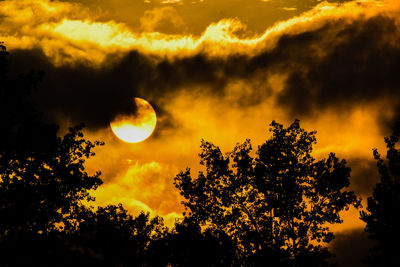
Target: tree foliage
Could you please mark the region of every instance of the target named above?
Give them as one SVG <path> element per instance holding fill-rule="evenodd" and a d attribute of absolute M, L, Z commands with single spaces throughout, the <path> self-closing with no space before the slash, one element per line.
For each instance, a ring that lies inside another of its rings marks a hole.
<path fill-rule="evenodd" d="M 399 238 L 400 240 L 400 231 L 399 227 L 400 219 L 400 150 L 398 146 L 400 135 L 400 123 L 397 123 L 393 129 L 392 135 L 384 139 L 387 147 L 386 160 L 382 159 L 376 148 L 372 151 L 376 160 L 380 176 L 380 180 L 375 187 L 372 196 L 368 198 L 366 211 L 360 211 L 361 218 L 366 224 L 365 230 L 370 234 L 370 238 L 376 241 L 375 245 L 371 250 L 366 262 L 373 266 L 397 266 L 398 262 L 398 252 L 400 249 Z"/>
<path fill-rule="evenodd" d="M 64 136 L 59 136 L 57 125 L 44 122 L 40 113 L 36 111 L 31 94 L 35 90 L 42 75 L 36 72 L 20 75 L 14 79 L 9 79 L 7 71 L 7 60 L 8 54 L 4 45 L 0 45 L 0 118 L 2 122 L 0 126 L 0 248 L 2 255 L 1 265 L 7 265 L 7 259 L 14 263 L 16 259 L 12 259 L 14 249 L 19 248 L 19 252 L 25 256 L 31 252 L 36 247 L 47 246 L 50 241 L 56 243 L 57 235 L 68 222 L 75 219 L 83 201 L 92 200 L 87 190 L 95 189 L 101 184 L 100 173 L 90 175 L 85 171 L 84 164 L 87 158 L 94 156 L 93 148 L 104 143 L 98 142 L 92 142 L 84 139 L 81 126 L 71 128 Z M 24 256 L 17 258 L 23 261 Z M 29 262 L 29 256 L 24 259 Z"/>
<path fill-rule="evenodd" d="M 233 266 L 238 265 L 235 259 L 235 254 L 234 245 L 231 239 L 224 232 L 208 231 L 202 231 L 200 226 L 195 222 L 188 220 L 177 221 L 174 228 L 170 231 L 164 233 L 163 237 L 152 241 L 150 246 L 148 266 Z"/>
<path fill-rule="evenodd" d="M 273 121 L 271 127 L 272 137 L 259 147 L 255 155 L 252 155 L 252 147 L 249 140 L 237 145 L 232 152 L 223 155 L 219 147 L 202 140 L 200 158 L 200 163 L 205 166 L 205 172 L 200 171 L 197 178 L 192 178 L 189 168 L 175 177 L 175 184 L 185 199 L 183 203 L 187 210 L 186 217 L 197 222 L 205 228 L 223 232 L 230 236 L 236 244 L 238 253 L 243 262 L 251 263 L 276 259 L 276 262 L 282 264 L 291 262 L 312 264 L 312 260 L 316 260 L 315 265 L 321 265 L 328 254 L 322 244 L 331 242 L 333 235 L 327 224 L 341 223 L 340 211 L 346 210 L 351 206 L 359 207 L 360 201 L 352 191 L 345 190 L 349 185 L 350 168 L 346 166 L 345 160 L 339 160 L 332 152 L 326 159 L 316 160 L 311 154 L 313 145 L 316 143 L 315 132 L 308 132 L 301 128 L 298 119 L 287 128 Z"/>
<path fill-rule="evenodd" d="M 101 183 L 100 172 L 90 176 L 85 170 L 84 165 L 85 160 L 95 154 L 91 149 L 103 143 L 84 140 L 82 132 L 82 126 L 71 128 L 69 132 L 61 138 L 57 134 L 58 126 L 44 123 L 40 114 L 34 108 L 30 95 L 37 81 L 37 75 L 32 74 L 25 76 L 21 76 L 14 80 L 9 80 L 5 74 L 2 78 L 0 89 L 0 114 L 2 122 L 0 132 L 0 219 L 0 235 L 5 236 L 13 231 L 43 233 L 52 231 L 61 223 L 72 215 L 74 210 L 84 200 L 91 200 L 88 190 L 97 188 Z M 7 56 L 4 46 L 0 57 L 5 65 Z"/>
<path fill-rule="evenodd" d="M 155 217 L 151 219 L 148 213 L 141 213 L 135 218 L 131 215 L 120 204 L 117 206 L 113 205 L 109 205 L 105 207 L 98 207 L 95 212 L 91 209 L 85 208 L 78 214 L 76 224 L 69 225 L 65 232 L 65 238 L 69 244 L 72 244 L 71 249 L 75 258 L 74 262 L 86 261 L 90 266 L 146 266 L 151 259 L 149 249 L 150 243 L 162 238 L 167 231 L 160 217 Z"/>
<path fill-rule="evenodd" d="M 167 230 L 160 217 L 150 218 L 149 214 L 142 213 L 134 218 L 120 205 L 111 205 L 94 209 L 83 204 L 93 200 L 88 191 L 101 186 L 100 172 L 90 175 L 85 170 L 85 161 L 95 155 L 93 149 L 104 144 L 98 141 L 92 142 L 85 139 L 82 131 L 83 125 L 73 127 L 63 136 L 59 135 L 57 125 L 45 122 L 32 101 L 32 91 L 36 89 L 43 74 L 35 72 L 20 75 L 14 79 L 9 78 L 7 72 L 7 60 L 8 54 L 4 45 L 0 44 L 0 129 L 0 266 L 70 266 L 75 264 L 93 266 L 146 266 L 153 255 L 149 250 L 150 243 L 162 238 Z"/>

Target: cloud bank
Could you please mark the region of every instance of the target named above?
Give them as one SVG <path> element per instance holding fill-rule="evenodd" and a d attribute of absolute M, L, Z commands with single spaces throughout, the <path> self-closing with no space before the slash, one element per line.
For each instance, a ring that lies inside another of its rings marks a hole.
<path fill-rule="evenodd" d="M 382 112 L 383 120 L 393 120 L 399 110 L 399 103 L 393 96 L 398 94 L 400 79 L 396 72 L 400 65 L 399 55 L 398 6 L 389 1 L 378 4 L 372 1 L 340 5 L 324 3 L 319 5 L 311 11 L 288 21 L 277 24 L 259 36 L 240 38 L 244 27 L 239 21 L 225 20 L 209 26 L 200 37 L 131 32 L 116 22 L 101 23 L 91 20 L 90 12 L 83 10 L 76 4 L 44 1 L 5 1 L 1 3 L 2 19 L 1 28 L 6 30 L 1 38 L 10 48 L 13 71 L 18 72 L 33 69 L 43 70 L 47 74 L 37 100 L 42 110 L 57 117 L 67 117 L 74 122 L 84 121 L 91 127 L 104 127 L 117 113 L 132 112 L 129 105 L 131 97 L 140 96 L 149 99 L 157 106 L 157 100 L 174 91 L 183 89 L 188 90 L 201 86 L 207 94 L 224 95 L 227 91 L 227 85 L 234 82 L 249 81 L 255 85 L 243 96 L 246 100 L 239 100 L 244 105 L 257 104 L 261 96 L 274 96 L 277 105 L 286 108 L 290 117 L 301 117 L 314 116 L 326 109 L 348 110 L 359 104 L 367 104 L 378 101 L 385 102 L 389 110 Z M 275 73 L 287 78 L 279 92 L 263 83 Z M 7 25 L 16 25 L 10 29 Z"/>

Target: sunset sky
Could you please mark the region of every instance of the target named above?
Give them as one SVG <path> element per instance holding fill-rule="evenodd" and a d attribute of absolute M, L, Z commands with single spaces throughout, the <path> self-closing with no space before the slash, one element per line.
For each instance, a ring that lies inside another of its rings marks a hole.
<path fill-rule="evenodd" d="M 378 180 L 376 165 L 372 155 L 372 147 L 384 152 L 383 137 L 390 134 L 390 128 L 400 111 L 400 1 L 394 0 L 324 1 L 310 0 L 89 0 L 54 1 L 44 0 L 8 0 L 0 2 L 0 37 L 10 53 L 10 75 L 40 69 L 46 74 L 35 95 L 35 101 L 47 120 L 58 123 L 63 131 L 68 127 L 82 122 L 86 123 L 86 138 L 105 141 L 106 145 L 96 150 L 96 156 L 86 164 L 89 172 L 101 170 L 104 183 L 94 194 L 99 205 L 123 203 L 133 214 L 143 210 L 162 216 L 169 225 L 183 212 L 178 191 L 173 187 L 173 179 L 178 172 L 188 166 L 195 172 L 200 169 L 198 155 L 201 138 L 213 142 L 226 152 L 248 137 L 255 148 L 270 136 L 268 124 L 275 120 L 287 126 L 296 118 L 300 119 L 301 126 L 309 131 L 316 130 L 318 142 L 313 154 L 317 159 L 327 157 L 329 152 L 335 152 L 340 158 L 345 158 L 352 169 L 351 188 L 365 200 Z M 136 111 L 132 108 L 134 96 L 151 102 L 157 114 L 157 126 L 152 136 L 143 142 L 131 144 L 121 141 L 112 133 L 109 124 L 116 116 Z M 346 212 L 343 225 L 333 227 L 337 233 L 361 230 L 365 226 L 358 218 L 358 211 Z"/>

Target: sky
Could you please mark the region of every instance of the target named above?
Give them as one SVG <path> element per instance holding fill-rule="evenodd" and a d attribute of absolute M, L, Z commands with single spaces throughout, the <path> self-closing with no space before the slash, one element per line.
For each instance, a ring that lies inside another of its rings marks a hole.
<path fill-rule="evenodd" d="M 99 205 L 122 203 L 132 214 L 144 210 L 164 217 L 166 223 L 171 225 L 182 212 L 181 199 L 173 184 L 173 179 L 180 170 L 191 167 L 194 174 L 199 168 L 200 139 L 213 142 L 225 152 L 232 150 L 235 144 L 249 138 L 255 148 L 269 138 L 269 124 L 275 120 L 287 126 L 297 118 L 307 131 L 317 130 L 317 143 L 313 155 L 319 159 L 328 157 L 329 151 L 346 160 L 352 169 L 351 188 L 365 200 L 378 180 L 376 164 L 372 156 L 372 148 L 385 149 L 383 137 L 389 134 L 392 123 L 397 119 L 400 111 L 400 76 L 397 72 L 400 68 L 400 3 L 395 0 L 323 1 L 315 0 L 86 0 L 65 1 L 31 0 L 6 0 L 0 2 L 0 36 L 10 53 L 10 74 L 42 69 L 45 74 L 39 90 L 35 91 L 35 102 L 47 120 L 58 123 L 63 131 L 68 127 L 82 122 L 86 124 L 85 134 L 88 139 L 105 141 L 106 145 L 96 150 L 96 156 L 86 163 L 90 172 L 101 170 L 104 183 L 94 194 Z M 151 102 L 157 114 L 157 126 L 152 136 L 143 142 L 131 144 L 121 141 L 112 133 L 109 124 L 116 116 L 133 112 L 132 101 L 135 96 Z M 362 240 L 360 232 L 364 225 L 358 218 L 358 211 L 351 210 L 344 214 L 344 223 L 333 227 L 339 237 L 336 245 L 349 240 Z"/>

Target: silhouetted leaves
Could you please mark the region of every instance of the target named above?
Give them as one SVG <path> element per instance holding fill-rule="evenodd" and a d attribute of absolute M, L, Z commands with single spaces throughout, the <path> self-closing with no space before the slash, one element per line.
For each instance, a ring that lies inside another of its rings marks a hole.
<path fill-rule="evenodd" d="M 110 205 L 106 207 L 99 207 L 96 212 L 89 209 L 83 210 L 77 215 L 77 225 L 70 225 L 71 228 L 67 230 L 66 239 L 74 252 L 76 258 L 89 262 L 91 265 L 102 266 L 142 266 L 147 264 L 149 254 L 147 251 L 151 241 L 155 240 L 162 237 L 167 229 L 163 225 L 162 219 L 158 217 L 150 219 L 148 214 L 142 213 L 135 218 L 128 214 L 121 204 L 118 206 Z"/>
<path fill-rule="evenodd" d="M 313 145 L 316 141 L 314 132 L 307 132 L 300 127 L 297 120 L 287 128 L 275 122 L 271 124 L 272 137 L 259 147 L 255 157 L 251 154 L 252 148 L 249 140 L 236 146 L 234 150 L 224 156 L 218 147 L 203 140 L 201 146 L 200 163 L 205 166 L 205 173 L 201 171 L 196 179 L 191 178 L 190 168 L 175 177 L 175 184 L 185 199 L 183 203 L 187 209 L 186 217 L 195 221 L 207 229 L 213 231 L 222 231 L 232 238 L 236 245 L 236 251 L 243 264 L 274 263 L 279 264 L 322 265 L 329 254 L 321 244 L 331 242 L 333 235 L 326 223 L 342 223 L 339 211 L 346 210 L 351 206 L 359 207 L 360 201 L 352 191 L 345 190 L 349 185 L 350 168 L 346 167 L 346 162 L 337 158 L 332 152 L 327 159 L 315 160 L 311 154 Z"/>
<path fill-rule="evenodd" d="M 101 184 L 100 173 L 90 175 L 85 171 L 84 164 L 86 159 L 94 155 L 92 149 L 103 143 L 87 141 L 83 137 L 82 126 L 70 128 L 69 132 L 62 137 L 58 136 L 58 126 L 43 122 L 41 116 L 35 109 L 31 99 L 31 91 L 35 89 L 37 83 L 40 79 L 40 74 L 32 73 L 20 76 L 14 80 L 7 79 L 7 52 L 2 45 L 0 55 L 1 72 L 0 91 L 0 114 L 2 123 L 0 125 L 0 242 L 2 257 L 1 265 L 10 264 L 16 264 L 13 258 L 18 254 L 24 256 L 19 258 L 29 263 L 31 256 L 37 257 L 31 252 L 42 246 L 50 247 L 48 242 L 56 242 L 58 234 L 69 221 L 76 220 L 76 215 L 82 205 L 82 201 L 91 201 L 88 190 L 95 189 Z M 7 253 L 12 246 L 20 248 L 12 253 Z"/>
<path fill-rule="evenodd" d="M 151 243 L 148 266 L 228 266 L 237 265 L 235 254 L 235 246 L 230 237 L 221 231 L 202 231 L 200 225 L 190 220 L 185 220 L 182 222 L 177 222 L 173 230 L 165 235 L 162 239 L 155 240 Z"/>
<path fill-rule="evenodd" d="M 370 257 L 367 258 L 367 263 L 373 266 L 397 266 L 398 260 L 398 252 L 400 249 L 399 238 L 400 240 L 400 231 L 399 227 L 400 217 L 400 152 L 398 145 L 400 134 L 400 123 L 397 123 L 393 129 L 393 134 L 385 138 L 385 142 L 387 147 L 386 160 L 382 159 L 381 156 L 375 148 L 373 152 L 381 178 L 380 182 L 377 183 L 372 196 L 368 198 L 368 202 L 367 211 L 361 211 L 361 219 L 367 224 L 365 230 L 370 234 L 369 237 L 377 242 L 371 250 Z"/>

